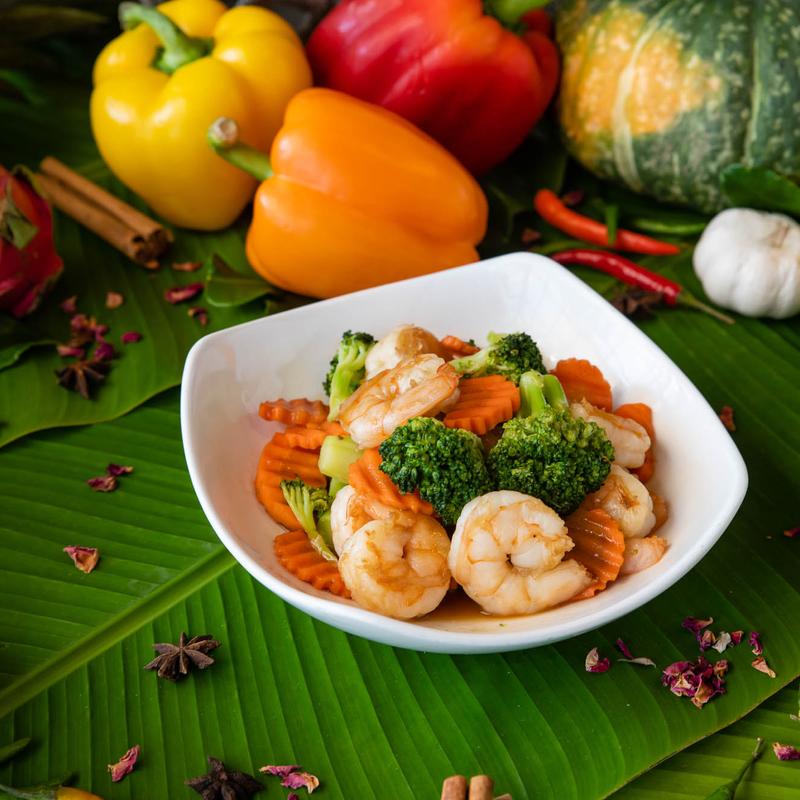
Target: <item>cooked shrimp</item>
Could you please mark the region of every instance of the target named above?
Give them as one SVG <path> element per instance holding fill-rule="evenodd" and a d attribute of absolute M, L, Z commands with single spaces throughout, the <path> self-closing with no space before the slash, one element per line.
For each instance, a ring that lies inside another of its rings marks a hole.
<path fill-rule="evenodd" d="M 387 518 L 373 520 L 359 528 L 345 543 L 339 561 L 340 573 L 354 600 L 364 608 L 388 616 L 400 619 L 408 619 L 426 614 L 435 609 L 447 593 L 450 583 L 450 573 L 447 562 L 450 540 L 441 525 L 429 515 L 393 512 Z"/>
<path fill-rule="evenodd" d="M 574 545 L 561 518 L 540 500 L 515 491 L 495 491 L 473 499 L 462 509 L 451 544 L 449 564 L 454 577 L 470 597 L 491 614 L 509 615 L 534 613 L 568 600 L 589 586 L 594 581 L 588 571 L 574 560 L 564 560 L 564 556 Z"/>
<path fill-rule="evenodd" d="M 608 477 L 602 487 L 597 491 L 587 496 L 585 501 L 596 507 L 600 507 L 615 520 L 626 538 L 643 537 L 650 533 L 656 522 L 652 497 L 647 489 L 638 478 L 616 464 L 613 464 Z"/>
<path fill-rule="evenodd" d="M 634 538 L 627 540 L 621 574 L 629 574 L 641 571 L 657 563 L 664 554 L 668 546 L 667 541 L 656 535 L 651 535 L 643 538 Z"/>
<path fill-rule="evenodd" d="M 399 426 L 413 417 L 432 416 L 439 412 L 457 390 L 459 377 L 455 370 L 440 357 L 430 354 L 422 354 L 414 357 L 389 370 L 384 371 L 363 383 L 342 405 L 339 412 L 339 421 L 358 446 L 363 449 L 377 446 Z"/>
<path fill-rule="evenodd" d="M 393 513 L 401 513 L 396 509 L 392 508 L 369 496 L 359 494 L 350 486 L 344 486 L 336 495 L 331 506 L 331 524 L 333 544 L 337 554 L 341 555 L 344 546 L 348 539 L 363 526 L 376 519 L 386 519 Z"/>
<path fill-rule="evenodd" d="M 651 444 L 650 438 L 644 427 L 632 419 L 624 418 L 597 408 L 583 399 L 580 403 L 572 403 L 570 407 L 573 416 L 582 418 L 595 423 L 603 429 L 615 450 L 615 456 L 614 463 L 627 468 L 635 468 L 640 466 L 644 463 L 645 455 Z"/>
<path fill-rule="evenodd" d="M 370 350 L 366 358 L 365 366 L 367 379 L 372 378 L 380 372 L 387 369 L 392 369 L 404 361 L 421 354 L 433 354 L 445 358 L 448 353 L 436 337 L 426 329 L 408 324 L 396 326 L 389 334 L 379 340 Z"/>

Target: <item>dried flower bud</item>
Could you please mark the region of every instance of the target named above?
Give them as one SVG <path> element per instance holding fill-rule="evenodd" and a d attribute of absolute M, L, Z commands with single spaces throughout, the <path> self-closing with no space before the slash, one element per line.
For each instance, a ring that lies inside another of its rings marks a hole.
<path fill-rule="evenodd" d="M 87 574 L 93 571 L 99 560 L 100 555 L 98 548 L 69 545 L 63 548 L 63 551 L 68 554 L 73 561 L 77 569 Z"/>
<path fill-rule="evenodd" d="M 204 285 L 201 281 L 183 286 L 177 286 L 166 290 L 164 296 L 167 301 L 172 304 L 176 304 L 182 302 L 192 299 L 198 295 L 203 291 Z"/>
<path fill-rule="evenodd" d="M 111 778 L 112 782 L 117 782 L 121 780 L 128 774 L 132 772 L 140 754 L 140 745 L 135 745 L 128 750 L 115 764 L 108 765 L 108 769 L 111 774 Z"/>
<path fill-rule="evenodd" d="M 777 759 L 783 761 L 796 760 L 800 760 L 800 750 L 793 746 L 779 743 L 775 741 L 772 745 L 773 750 Z"/>
<path fill-rule="evenodd" d="M 598 648 L 594 647 L 588 652 L 585 661 L 585 671 L 592 673 L 600 673 L 607 672 L 610 668 L 610 662 L 608 658 L 600 658 Z"/>

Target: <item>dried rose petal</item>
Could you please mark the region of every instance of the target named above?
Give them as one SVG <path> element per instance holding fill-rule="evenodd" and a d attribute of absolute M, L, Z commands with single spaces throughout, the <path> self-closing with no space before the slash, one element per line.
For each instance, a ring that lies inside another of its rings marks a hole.
<path fill-rule="evenodd" d="M 77 310 L 77 295 L 72 295 L 74 296 L 69 297 L 64 300 L 59 304 L 59 308 L 65 313 L 70 314 L 75 314 Z"/>
<path fill-rule="evenodd" d="M 293 772 L 288 775 L 282 780 L 281 785 L 286 788 L 294 789 L 305 788 L 310 795 L 315 789 L 319 787 L 319 779 L 315 776 L 306 772 Z"/>
<path fill-rule="evenodd" d="M 87 574 L 93 571 L 97 564 L 100 556 L 98 548 L 69 545 L 63 548 L 63 552 L 67 553 L 73 561 L 77 569 Z"/>
<path fill-rule="evenodd" d="M 724 652 L 731 643 L 732 641 L 732 637 L 728 632 L 722 631 L 716 639 L 716 642 L 711 647 L 720 653 Z"/>
<path fill-rule="evenodd" d="M 617 647 L 626 659 L 632 659 L 634 658 L 630 650 L 622 639 L 618 638 L 615 643 Z"/>
<path fill-rule="evenodd" d="M 561 199 L 564 204 L 569 207 L 579 205 L 584 199 L 585 194 L 583 190 L 571 190 L 562 195 Z"/>
<path fill-rule="evenodd" d="M 142 338 L 142 333 L 135 331 L 124 332 L 121 336 L 121 341 L 123 344 L 138 343 Z"/>
<path fill-rule="evenodd" d="M 267 765 L 259 768 L 259 772 L 283 778 L 302 769 L 301 765 Z"/>
<path fill-rule="evenodd" d="M 800 526 L 794 527 L 783 531 L 783 535 L 788 538 L 795 538 L 800 537 Z"/>
<path fill-rule="evenodd" d="M 752 663 L 753 668 L 767 675 L 771 678 L 776 678 L 776 673 L 769 666 L 763 656 L 758 656 Z"/>
<path fill-rule="evenodd" d="M 756 631 L 752 631 L 749 636 L 749 643 L 752 648 L 753 655 L 759 656 L 763 654 L 763 646 L 760 640 L 760 633 Z"/>
<path fill-rule="evenodd" d="M 106 474 L 110 476 L 119 477 L 119 476 L 132 473 L 135 470 L 132 466 L 109 463 L 106 468 Z"/>
<path fill-rule="evenodd" d="M 192 299 L 203 291 L 204 285 L 201 281 L 183 286 L 177 286 L 166 290 L 164 296 L 167 301 L 172 304 L 176 304 L 182 302 Z"/>
<path fill-rule="evenodd" d="M 68 345 L 58 344 L 56 348 L 58 355 L 64 358 L 70 357 L 83 358 L 84 354 L 83 348 L 67 344 Z"/>
<path fill-rule="evenodd" d="M 656 666 L 655 662 L 651 659 L 646 657 L 638 657 L 634 658 L 626 658 L 616 659 L 620 662 L 630 663 L 645 666 L 650 666 L 654 667 Z"/>
<path fill-rule="evenodd" d="M 111 343 L 102 340 L 96 347 L 93 354 L 93 359 L 101 361 L 108 361 L 113 359 L 116 357 L 116 353 L 115 349 Z"/>
<path fill-rule="evenodd" d="M 114 491 L 117 487 L 117 480 L 115 476 L 107 474 L 105 475 L 87 479 L 86 483 L 91 487 L 93 491 L 100 492 L 109 492 Z"/>
<path fill-rule="evenodd" d="M 782 761 L 796 760 L 800 760 L 800 750 L 793 746 L 779 743 L 775 741 L 772 745 L 773 750 L 777 758 Z"/>
<path fill-rule="evenodd" d="M 736 431 L 736 427 L 734 419 L 734 409 L 730 406 L 727 405 L 722 407 L 719 413 L 719 417 L 725 428 L 730 432 Z"/>
<path fill-rule="evenodd" d="M 681 627 L 690 631 L 699 637 L 700 632 L 712 624 L 714 620 L 713 617 L 706 619 L 702 619 L 690 617 L 686 617 L 681 623 Z"/>
<path fill-rule="evenodd" d="M 698 641 L 701 651 L 705 651 L 714 645 L 716 641 L 716 636 L 711 630 L 707 629 L 701 632 L 698 637 Z"/>
<path fill-rule="evenodd" d="M 118 782 L 128 774 L 132 772 L 140 754 L 140 745 L 135 745 L 128 750 L 115 764 L 108 765 L 108 770 L 111 774 L 111 778 L 112 782 Z"/>
<path fill-rule="evenodd" d="M 173 262 L 171 267 L 174 271 L 185 272 L 193 272 L 201 268 L 203 262 L 197 262 L 187 261 L 185 262 Z"/>
<path fill-rule="evenodd" d="M 293 792 L 292 792 L 287 795 L 287 800 L 299 800 L 299 795 Z"/>
<path fill-rule="evenodd" d="M 529 227 L 523 229 L 521 236 L 521 240 L 523 244 L 531 244 L 538 241 L 542 238 L 542 234 L 538 231 Z"/>
<path fill-rule="evenodd" d="M 598 648 L 594 647 L 588 652 L 585 661 L 585 671 L 592 673 L 602 673 L 608 671 L 610 668 L 610 662 L 608 658 L 600 658 Z"/>
<path fill-rule="evenodd" d="M 109 309 L 115 309 L 119 307 L 123 304 L 125 299 L 122 293 L 114 291 L 108 291 L 106 297 L 105 306 Z"/>
<path fill-rule="evenodd" d="M 193 306 L 188 309 L 188 316 L 192 318 L 196 318 L 199 324 L 204 327 L 208 324 L 208 313 L 206 308 L 198 306 Z"/>
<path fill-rule="evenodd" d="M 88 317 L 82 313 L 78 313 L 73 316 L 70 321 L 70 327 L 74 334 L 82 335 L 89 338 L 93 338 L 97 341 L 102 341 L 103 336 L 109 331 L 109 326 L 104 324 L 98 323 L 94 317 Z"/>
<path fill-rule="evenodd" d="M 736 646 L 740 644 L 743 638 L 744 634 L 743 630 L 738 630 L 731 633 L 731 642 L 732 646 Z"/>
<path fill-rule="evenodd" d="M 664 669 L 662 673 L 662 684 L 668 687 L 674 695 L 689 697 L 696 707 L 700 708 L 716 696 L 726 693 L 725 678 L 729 665 L 727 660 L 720 660 L 712 664 L 701 655 L 695 662 L 685 661 L 675 662 Z"/>

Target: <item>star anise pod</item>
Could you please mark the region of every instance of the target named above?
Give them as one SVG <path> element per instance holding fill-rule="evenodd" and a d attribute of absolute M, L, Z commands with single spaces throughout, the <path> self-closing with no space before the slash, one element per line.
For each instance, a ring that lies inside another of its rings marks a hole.
<path fill-rule="evenodd" d="M 196 636 L 188 640 L 187 633 L 181 633 L 178 644 L 162 643 L 153 644 L 154 648 L 159 655 L 146 665 L 143 669 L 158 670 L 158 676 L 175 682 L 187 676 L 192 667 L 196 667 L 202 670 L 213 664 L 215 660 L 207 654 L 221 645 L 209 635 Z"/>
<path fill-rule="evenodd" d="M 263 790 L 264 786 L 252 776 L 243 772 L 228 770 L 222 761 L 212 757 L 207 757 L 212 770 L 206 775 L 186 780 L 185 784 L 202 796 L 203 800 L 244 800 Z"/>
<path fill-rule="evenodd" d="M 634 319 L 642 319 L 654 316 L 655 309 L 663 303 L 663 294 L 659 292 L 653 292 L 635 287 L 627 287 L 614 296 L 611 302 L 613 306 L 627 317 Z"/>
<path fill-rule="evenodd" d="M 111 368 L 111 364 L 106 361 L 94 359 L 79 359 L 62 368 L 55 371 L 59 384 L 69 390 L 78 392 L 84 399 L 89 399 L 93 388 L 104 381 L 107 374 Z"/>

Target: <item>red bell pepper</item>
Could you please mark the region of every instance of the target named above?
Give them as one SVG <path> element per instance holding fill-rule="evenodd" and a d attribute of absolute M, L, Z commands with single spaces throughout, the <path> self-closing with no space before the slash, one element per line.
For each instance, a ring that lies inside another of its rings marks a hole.
<path fill-rule="evenodd" d="M 522 36 L 505 27 L 495 18 L 484 13 L 482 0 L 344 0 L 321 21 L 308 41 L 307 52 L 317 82 L 384 107 L 408 119 L 449 149 L 469 170 L 478 175 L 504 160 L 522 141 L 545 110 L 555 91 L 559 76 L 559 53 L 549 35 L 548 19 L 543 11 L 523 13 L 516 7 L 542 5 L 536 0 L 517 0 L 512 4 Z"/>
<path fill-rule="evenodd" d="M 36 190 L 28 174 L 19 167 L 10 172 L 0 165 L 0 311 L 7 311 L 17 317 L 22 317 L 35 309 L 45 291 L 60 274 L 64 265 L 54 248 L 52 214 L 47 202 Z"/>

